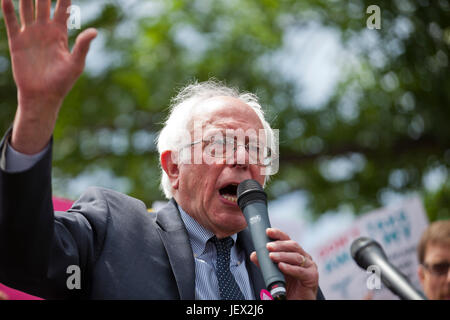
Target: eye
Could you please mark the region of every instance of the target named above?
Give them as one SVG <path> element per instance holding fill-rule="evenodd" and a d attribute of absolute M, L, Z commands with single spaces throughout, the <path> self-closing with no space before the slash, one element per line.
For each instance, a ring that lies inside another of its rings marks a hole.
<path fill-rule="evenodd" d="M 221 156 L 223 155 L 224 151 L 224 141 L 221 139 L 214 139 L 214 137 L 206 141 L 205 151 L 210 155 L 214 157 Z"/>
<path fill-rule="evenodd" d="M 432 266 L 433 271 L 438 274 L 446 274 L 448 272 L 449 266 L 450 264 L 446 262 L 441 262 L 443 263 L 439 263 Z"/>

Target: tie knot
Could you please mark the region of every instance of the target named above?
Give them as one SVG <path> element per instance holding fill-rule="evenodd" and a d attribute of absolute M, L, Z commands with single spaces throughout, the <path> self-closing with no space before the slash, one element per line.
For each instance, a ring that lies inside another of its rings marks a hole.
<path fill-rule="evenodd" d="M 220 253 L 229 252 L 234 242 L 232 238 L 230 237 L 226 237 L 222 239 L 219 239 L 215 236 L 214 235 L 211 239 L 212 241 L 215 245 L 218 253 Z"/>

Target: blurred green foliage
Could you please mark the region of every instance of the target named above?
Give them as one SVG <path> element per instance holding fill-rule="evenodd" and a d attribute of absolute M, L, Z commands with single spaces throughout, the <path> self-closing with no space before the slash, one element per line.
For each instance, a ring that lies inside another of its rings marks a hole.
<path fill-rule="evenodd" d="M 423 198 L 430 220 L 450 218 L 450 81 L 449 77 L 450 5 L 448 0 L 392 1 L 335 1 L 257 0 L 212 1 L 204 0 L 102 1 L 94 2 L 72 1 L 82 7 L 82 28 L 95 27 L 99 30 L 97 57 L 87 56 L 98 63 L 84 73 L 64 102 L 55 131 L 54 164 L 54 194 L 73 198 L 79 195 L 68 194 L 67 184 L 80 174 L 89 175 L 102 168 L 111 171 L 112 176 L 120 178 L 122 191 L 141 199 L 150 206 L 153 201 L 164 199 L 159 187 L 160 170 L 154 140 L 167 114 L 167 108 L 177 89 L 193 80 L 203 81 L 213 77 L 244 90 L 257 93 L 261 98 L 273 127 L 280 130 L 280 171 L 272 180 L 267 189 L 271 198 L 299 189 L 307 192 L 310 210 L 317 215 L 332 210 L 344 209 L 359 214 L 382 205 L 386 195 L 417 193 Z M 322 107 L 313 109 L 305 107 L 298 97 L 298 87 L 275 66 L 264 63 L 282 49 L 289 30 L 300 30 L 310 22 L 335 30 L 343 47 L 356 57 L 356 62 L 346 65 L 332 96 Z M 4 23 L 0 20 L 0 127 L 3 132 L 12 124 L 16 106 L 16 90 L 11 71 Z M 368 30 L 366 8 L 373 3 L 381 8 L 382 29 Z M 436 171 L 441 181 L 437 189 L 425 188 L 426 175 Z M 350 165 L 350 169 L 340 173 L 339 163 Z M 69 34 L 72 45 L 78 31 L 70 30 Z"/>

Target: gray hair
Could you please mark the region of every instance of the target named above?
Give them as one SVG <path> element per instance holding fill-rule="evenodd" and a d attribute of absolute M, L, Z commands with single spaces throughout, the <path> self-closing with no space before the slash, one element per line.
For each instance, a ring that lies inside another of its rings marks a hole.
<path fill-rule="evenodd" d="M 238 88 L 229 87 L 218 81 L 214 80 L 210 80 L 203 82 L 195 82 L 184 87 L 179 92 L 171 101 L 170 110 L 168 117 L 164 125 L 157 138 L 157 145 L 159 156 L 166 150 L 177 151 L 183 147 L 186 137 L 186 132 L 189 132 L 190 124 L 192 123 L 194 116 L 204 111 L 205 105 L 201 108 L 201 102 L 214 97 L 221 96 L 226 96 L 236 98 L 245 103 L 252 108 L 260 119 L 269 141 L 274 142 L 275 138 L 274 132 L 270 125 L 265 119 L 263 110 L 256 95 L 248 92 L 239 92 Z M 162 174 L 161 181 L 161 188 L 167 199 L 173 198 L 173 192 L 169 178 L 161 167 Z M 268 174 L 265 179 L 268 181 Z"/>

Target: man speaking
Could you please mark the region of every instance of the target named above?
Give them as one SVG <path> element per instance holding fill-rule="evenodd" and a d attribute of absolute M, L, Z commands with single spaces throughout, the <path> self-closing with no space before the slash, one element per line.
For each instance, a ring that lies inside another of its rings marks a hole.
<path fill-rule="evenodd" d="M 273 131 L 266 121 L 256 96 L 239 92 L 212 81 L 188 85 L 174 98 L 170 114 L 158 138 L 163 190 L 170 202 L 154 215 L 148 212 L 143 202 L 112 190 L 93 187 L 88 189 L 67 212 L 54 212 L 52 205 L 51 176 L 52 134 L 62 102 L 83 70 L 90 42 L 96 37 L 96 29 L 87 29 L 79 35 L 71 52 L 68 47 L 66 23 L 70 1 L 62 0 L 57 1 L 54 17 L 50 18 L 51 0 L 24 0 L 20 0 L 20 23 L 15 15 L 12 0 L 1 0 L 7 30 L 14 78 L 18 92 L 18 107 L 13 124 L 0 143 L 0 282 L 47 299 L 79 298 L 84 299 L 259 299 L 261 290 L 265 288 L 245 219 L 236 202 L 237 185 L 244 180 L 253 179 L 263 185 L 270 173 L 272 151 Z M 299 244 L 291 240 L 288 235 L 278 229 L 268 228 L 267 235 L 272 241 L 267 246 L 270 257 L 285 277 L 287 299 L 323 299 L 319 288 L 317 266 Z M 68 271 L 79 269 L 82 283 L 77 289 L 67 285 Z"/>

